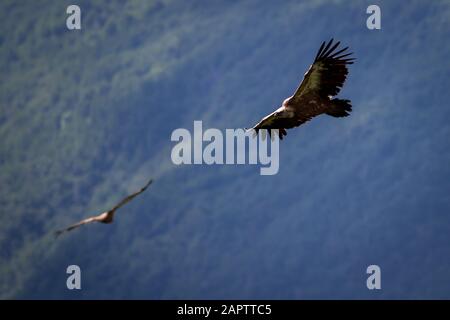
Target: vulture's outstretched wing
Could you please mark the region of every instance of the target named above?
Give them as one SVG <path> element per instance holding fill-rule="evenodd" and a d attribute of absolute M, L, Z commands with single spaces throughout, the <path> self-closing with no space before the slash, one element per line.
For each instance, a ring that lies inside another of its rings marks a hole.
<path fill-rule="evenodd" d="M 272 133 L 271 129 L 279 130 L 278 135 L 281 140 L 283 139 L 283 136 L 287 135 L 286 129 L 288 129 L 300 125 L 296 123 L 299 121 L 295 118 L 283 118 L 278 116 L 278 111 L 274 111 L 274 112 L 270 114 L 265 117 L 253 127 L 257 135 L 261 129 L 267 129 L 270 136 Z"/>
<path fill-rule="evenodd" d="M 280 136 L 281 140 L 283 135 L 287 135 L 285 129 L 288 129 L 299 126 L 299 125 L 312 119 L 312 116 L 307 113 L 302 114 L 298 114 L 294 117 L 280 117 L 277 110 L 262 119 L 259 123 L 254 126 L 254 128 L 257 132 L 260 129 L 279 129 L 281 135 Z"/>
<path fill-rule="evenodd" d="M 145 191 L 150 184 L 152 183 L 152 179 L 148 181 L 147 184 L 138 191 L 129 195 L 123 199 L 116 205 L 110 210 L 113 211 L 114 211 L 121 207 L 130 201 L 135 197 Z"/>
<path fill-rule="evenodd" d="M 67 232 L 79 227 L 85 224 L 87 224 L 98 220 L 99 216 L 93 216 L 82 220 L 81 221 L 70 226 L 64 229 L 59 230 L 55 232 L 55 236 L 58 236 L 65 232 Z"/>
<path fill-rule="evenodd" d="M 317 53 L 314 61 L 305 74 L 303 80 L 291 99 L 294 104 L 300 100 L 305 95 L 314 93 L 321 97 L 337 96 L 345 81 L 348 73 L 347 65 L 352 64 L 355 59 L 349 57 L 353 52 L 347 53 L 346 51 L 348 47 L 336 51 L 340 43 L 340 42 L 333 43 L 333 38 L 326 44 L 323 42 Z"/>

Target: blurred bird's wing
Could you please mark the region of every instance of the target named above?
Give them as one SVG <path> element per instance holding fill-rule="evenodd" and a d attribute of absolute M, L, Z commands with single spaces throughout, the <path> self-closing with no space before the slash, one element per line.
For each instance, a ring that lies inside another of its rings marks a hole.
<path fill-rule="evenodd" d="M 56 231 L 54 235 L 58 236 L 63 233 L 66 232 L 70 231 L 83 225 L 86 224 L 96 221 L 98 221 L 99 217 L 100 216 L 93 216 L 82 220 L 81 221 L 70 226 L 64 229 Z"/>
<path fill-rule="evenodd" d="M 135 197 L 145 191 L 150 184 L 152 183 L 152 179 L 150 179 L 144 187 L 143 187 L 138 191 L 129 195 L 123 199 L 116 205 L 110 210 L 113 211 L 114 211 L 121 207 L 130 201 Z"/>

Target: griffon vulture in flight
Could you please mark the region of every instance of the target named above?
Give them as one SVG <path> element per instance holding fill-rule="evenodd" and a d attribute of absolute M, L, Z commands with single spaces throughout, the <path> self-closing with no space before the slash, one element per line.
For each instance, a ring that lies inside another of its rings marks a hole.
<path fill-rule="evenodd" d="M 286 130 L 300 125 L 316 116 L 324 113 L 334 117 L 346 117 L 352 109 L 350 100 L 333 98 L 338 94 L 346 79 L 348 72 L 347 65 L 352 64 L 355 59 L 348 56 L 352 54 L 345 51 L 349 48 L 338 49 L 340 42 L 333 44 L 333 38 L 327 44 L 323 42 L 318 51 L 314 61 L 305 74 L 303 80 L 294 95 L 284 100 L 281 107 L 264 118 L 252 128 L 257 134 L 260 129 L 268 129 L 269 135 L 272 129 L 278 129 L 280 139 L 287 134 Z"/>
<path fill-rule="evenodd" d="M 70 231 L 83 225 L 93 222 L 98 222 L 108 224 L 113 222 L 114 215 L 117 209 L 118 209 L 146 190 L 148 186 L 153 182 L 150 179 L 145 186 L 138 191 L 129 195 L 123 199 L 111 209 L 98 215 L 87 218 L 64 229 L 56 231 L 54 235 L 58 236 L 66 231 Z"/>

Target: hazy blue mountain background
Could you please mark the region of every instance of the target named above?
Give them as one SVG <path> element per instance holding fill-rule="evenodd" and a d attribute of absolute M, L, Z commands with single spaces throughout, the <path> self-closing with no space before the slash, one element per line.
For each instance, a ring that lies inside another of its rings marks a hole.
<path fill-rule="evenodd" d="M 1 1 L 0 12 L 0 298 L 280 298 L 293 299 L 326 298 L 450 298 L 450 42 L 450 1 L 376 1 L 382 9 L 382 30 L 372 32 L 366 28 L 366 9 L 373 1 L 75 1 L 82 9 L 82 31 L 69 31 L 66 27 L 66 7 L 74 1 Z M 295 90 L 322 41 L 333 37 L 350 46 L 358 58 L 340 96 L 351 98 L 354 108 L 351 117 L 340 119 L 323 116 L 291 132 L 281 144 L 280 172 L 273 176 L 260 176 L 258 166 L 174 166 L 170 158 L 172 130 L 182 127 L 192 130 L 193 120 L 203 120 L 204 128 L 247 128 L 275 108 Z M 100 212 L 143 184 L 150 176 L 156 180 L 149 190 L 119 212 L 114 225 L 89 225 L 55 241 L 51 232 L 89 214 Z M 382 291 L 369 291 L 366 287 L 366 268 L 373 263 L 382 268 Z M 66 290 L 66 268 L 75 263 L 82 269 L 82 291 Z"/>

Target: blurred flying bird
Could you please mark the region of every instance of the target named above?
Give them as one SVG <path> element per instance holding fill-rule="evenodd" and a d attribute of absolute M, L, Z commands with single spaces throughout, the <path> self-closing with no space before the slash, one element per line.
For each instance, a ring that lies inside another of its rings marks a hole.
<path fill-rule="evenodd" d="M 267 129 L 270 135 L 272 129 L 278 129 L 280 140 L 287 134 L 286 130 L 300 125 L 308 121 L 314 117 L 324 113 L 334 117 L 344 117 L 348 116 L 352 109 L 350 100 L 334 98 L 339 92 L 345 82 L 348 72 L 347 65 L 353 64 L 354 58 L 348 57 L 353 53 L 346 53 L 347 47 L 336 51 L 340 42 L 333 44 L 333 38 L 327 44 L 323 42 L 318 51 L 314 61 L 305 74 L 301 83 L 294 95 L 284 100 L 281 107 L 264 118 L 252 128 L 257 134 L 260 129 Z"/>
<path fill-rule="evenodd" d="M 146 190 L 148 186 L 153 182 L 150 179 L 145 186 L 138 191 L 129 195 L 123 199 L 116 205 L 111 209 L 98 215 L 87 218 L 64 229 L 56 231 L 54 235 L 58 236 L 66 231 L 70 231 L 83 225 L 93 222 L 98 222 L 108 224 L 113 222 L 114 215 L 117 209 L 118 209 Z"/>

